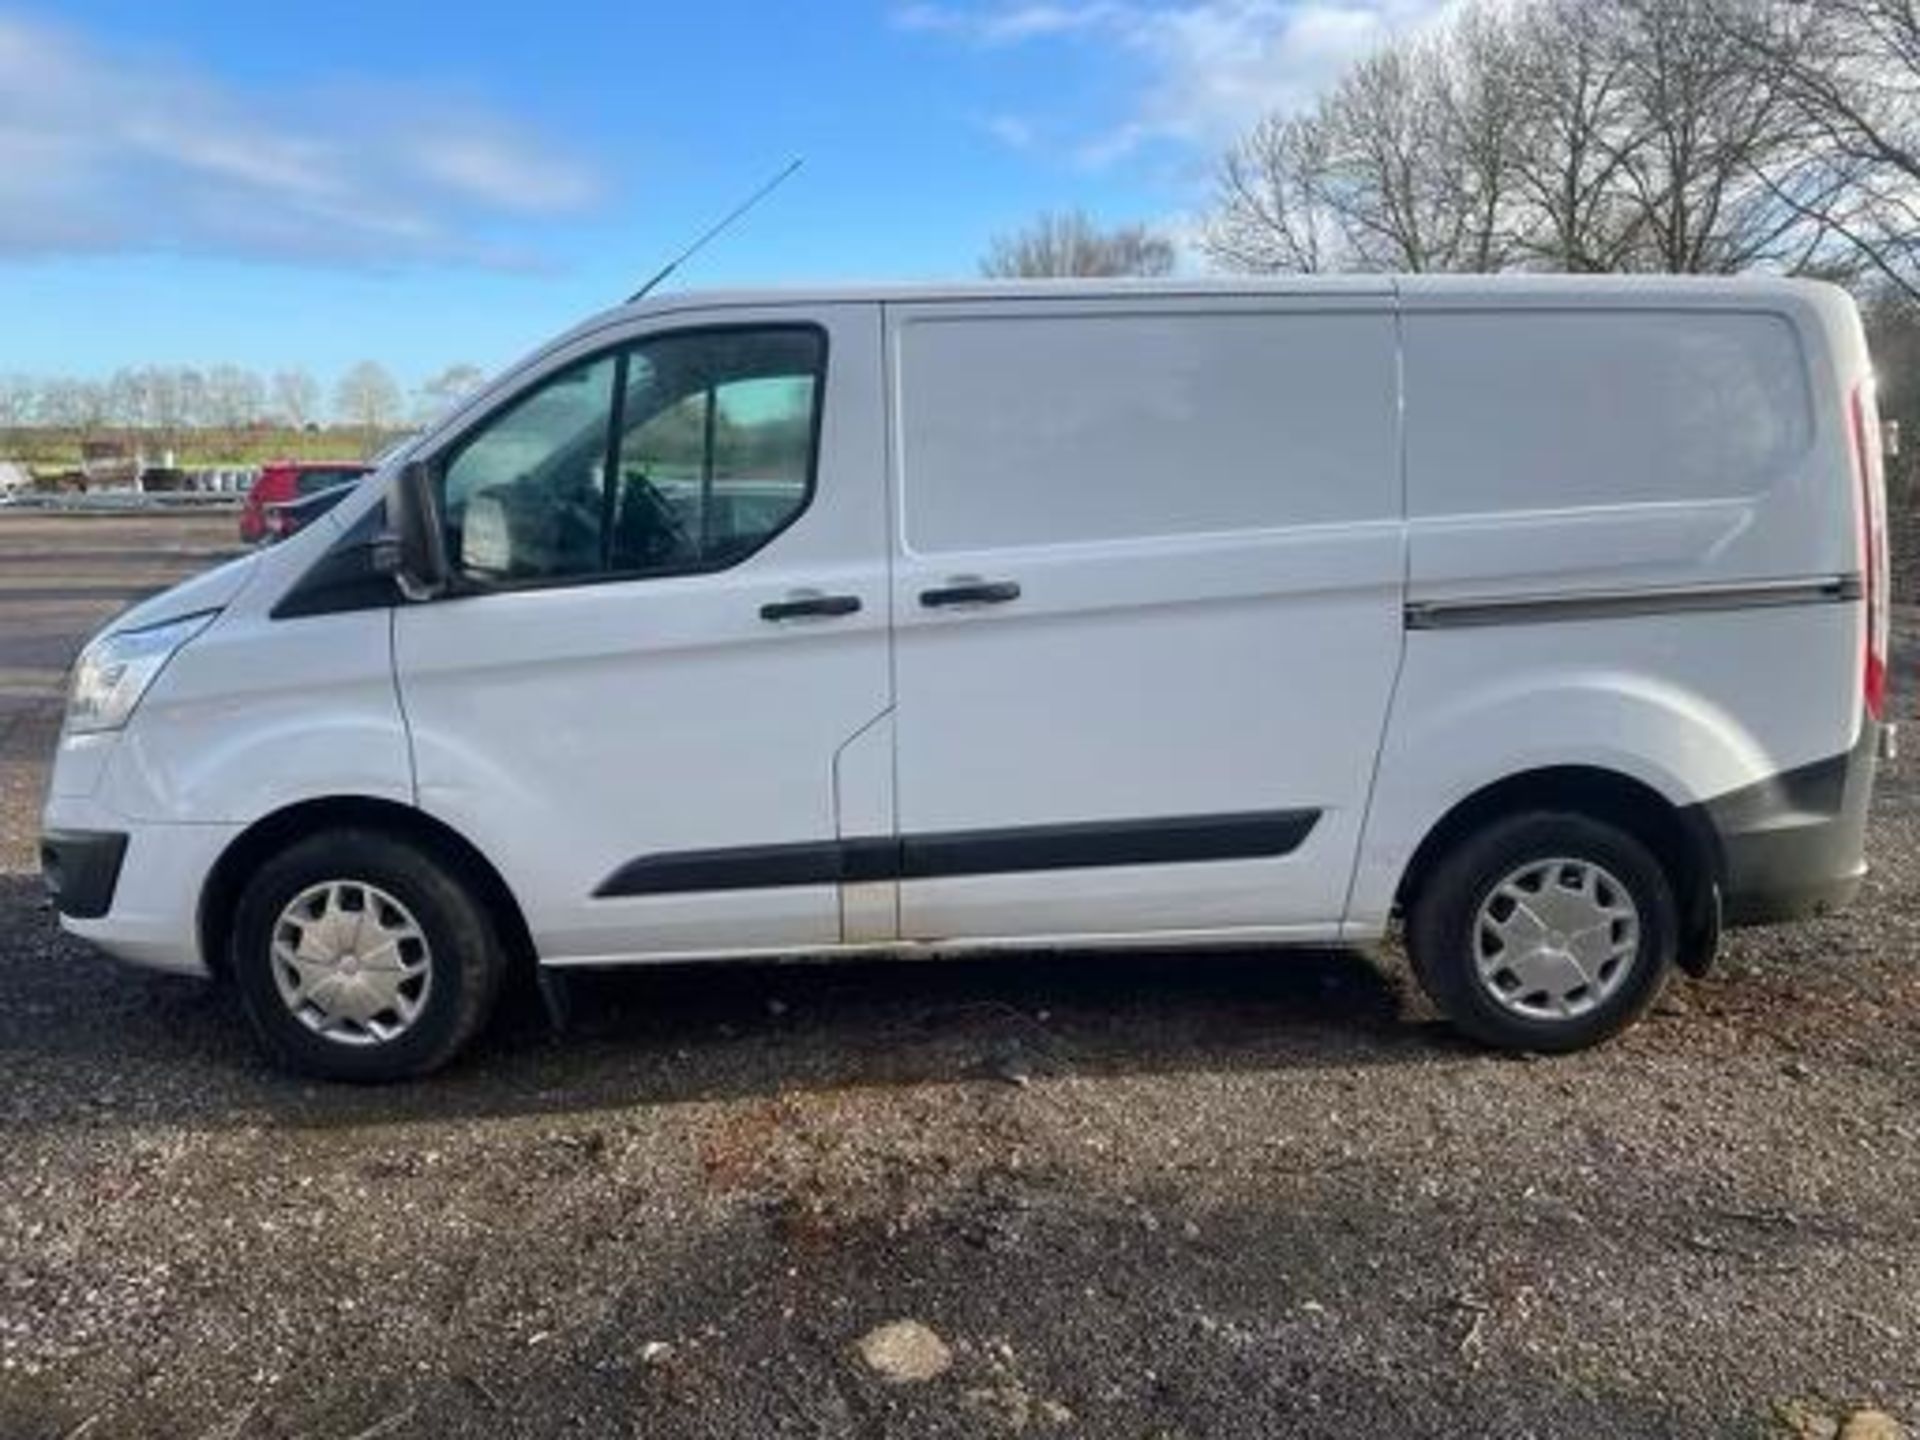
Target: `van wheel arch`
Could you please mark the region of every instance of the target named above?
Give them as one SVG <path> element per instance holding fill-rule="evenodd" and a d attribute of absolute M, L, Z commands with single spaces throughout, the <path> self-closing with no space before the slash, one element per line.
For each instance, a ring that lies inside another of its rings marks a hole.
<path fill-rule="evenodd" d="M 422 847 L 470 880 L 492 914 L 515 970 L 532 971 L 537 957 L 524 915 L 501 875 L 479 850 L 453 828 L 414 807 L 369 797 L 342 796 L 303 801 L 257 820 L 230 843 L 211 870 L 201 894 L 197 915 L 197 932 L 202 959 L 216 979 L 224 979 L 231 930 L 238 898 L 261 864 L 300 839 L 326 829 L 349 827 L 377 830 Z"/>
<path fill-rule="evenodd" d="M 1704 975 L 1712 963 L 1721 931 L 1718 843 L 1711 826 L 1695 811 L 1676 806 L 1646 783 L 1616 771 L 1586 766 L 1558 766 L 1523 772 L 1485 786 L 1457 803 L 1427 832 L 1409 861 L 1395 895 L 1395 912 L 1404 915 L 1441 859 L 1468 836 L 1509 815 L 1542 808 L 1573 811 L 1615 824 L 1635 835 L 1659 858 L 1674 888 L 1683 923 L 1676 963 L 1689 975 Z"/>

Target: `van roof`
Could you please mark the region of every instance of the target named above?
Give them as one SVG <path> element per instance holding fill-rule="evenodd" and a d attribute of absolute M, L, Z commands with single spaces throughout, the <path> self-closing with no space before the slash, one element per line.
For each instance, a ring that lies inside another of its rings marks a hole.
<path fill-rule="evenodd" d="M 978 280 L 929 283 L 846 283 L 837 285 L 671 291 L 616 307 L 609 313 L 638 314 L 687 308 L 760 306 L 801 303 L 920 302 L 1024 299 L 1171 298 L 1212 296 L 1445 294 L 1452 296 L 1602 298 L 1614 300 L 1635 296 L 1676 301 L 1697 298 L 1723 301 L 1731 295 L 1777 298 L 1785 294 L 1832 289 L 1823 282 L 1764 276 L 1502 274 L 1223 275 L 1192 278 L 1113 278 Z"/>
<path fill-rule="evenodd" d="M 1726 276 L 1509 274 L 1495 275 L 1232 275 L 1171 279 L 1095 278 L 1081 279 L 986 280 L 928 283 L 847 283 L 835 285 L 674 291 L 658 293 L 599 312 L 554 340 L 554 345 L 622 321 L 689 310 L 759 308 L 798 304 L 963 302 L 974 301 L 1273 296 L 1386 297 L 1454 303 L 1476 300 L 1502 300 L 1525 304 L 1553 303 L 1618 305 L 1635 301 L 1662 304 L 1782 303 L 1791 299 L 1829 303 L 1846 293 L 1824 282 L 1760 275 Z"/>

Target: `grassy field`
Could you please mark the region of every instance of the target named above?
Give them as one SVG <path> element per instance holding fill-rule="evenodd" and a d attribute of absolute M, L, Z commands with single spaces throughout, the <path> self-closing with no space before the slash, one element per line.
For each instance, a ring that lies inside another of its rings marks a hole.
<path fill-rule="evenodd" d="M 360 459 L 379 451 L 392 441 L 393 435 L 346 427 L 315 429 L 264 427 L 237 432 L 204 430 L 182 432 L 172 437 L 141 433 L 128 438 L 150 464 L 159 464 L 169 449 L 177 466 L 185 468 L 245 467 L 275 460 L 327 460 Z M 75 469 L 80 463 L 83 431 L 34 429 L 0 434 L 0 458 L 24 464 L 39 474 Z M 86 439 L 124 437 L 84 435 Z"/>

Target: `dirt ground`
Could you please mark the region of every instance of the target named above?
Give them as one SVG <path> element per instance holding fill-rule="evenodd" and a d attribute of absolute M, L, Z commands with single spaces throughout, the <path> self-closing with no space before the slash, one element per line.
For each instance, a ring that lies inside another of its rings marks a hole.
<path fill-rule="evenodd" d="M 185 522 L 0 518 L 0 1438 L 30 1437 L 817 1436 L 1825 1436 L 1866 1406 L 1920 1419 L 1920 770 L 1904 759 L 1883 775 L 1872 828 L 1873 877 L 1859 906 L 1829 921 L 1734 935 L 1710 980 L 1675 984 L 1645 1026 L 1598 1052 L 1550 1062 L 1495 1058 L 1456 1042 L 1433 1019 L 1398 962 L 1335 954 L 1142 955 L 651 971 L 594 981 L 573 1034 L 555 1038 L 534 1015 L 507 1016 L 467 1061 L 425 1084 L 373 1091 L 301 1084 L 263 1066 L 230 1000 L 198 984 L 120 969 L 60 935 L 32 875 L 35 817 L 64 668 L 84 633 L 132 596 L 204 564 L 229 542 L 231 516 Z M 862 1337 L 895 1320 L 934 1332 L 893 1348 L 932 1379 L 891 1382 L 860 1350 Z M 1915 693 L 1920 611 L 1902 609 L 1897 686 L 1903 709 Z"/>

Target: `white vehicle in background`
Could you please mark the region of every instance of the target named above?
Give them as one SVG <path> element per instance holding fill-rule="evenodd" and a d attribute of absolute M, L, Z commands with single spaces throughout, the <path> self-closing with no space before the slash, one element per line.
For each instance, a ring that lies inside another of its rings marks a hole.
<path fill-rule="evenodd" d="M 90 645 L 77 669 L 45 815 L 44 861 L 66 927 L 129 961 L 232 979 L 270 1052 L 302 1070 L 361 1079 L 417 1074 L 448 1060 L 483 1023 L 506 970 L 785 955 L 1189 945 L 1375 945 L 1400 916 L 1420 979 L 1459 1027 L 1489 1044 L 1555 1052 L 1597 1042 L 1641 1014 L 1672 967 L 1702 971 L 1724 924 L 1811 915 L 1854 894 L 1887 682 L 1887 577 L 1870 366 L 1855 308 L 1836 288 L 1781 280 L 1375 279 L 1097 283 L 659 297 L 594 318 L 503 376 L 304 532 L 138 606 Z"/>

